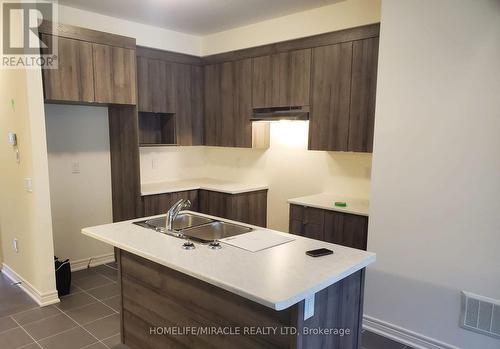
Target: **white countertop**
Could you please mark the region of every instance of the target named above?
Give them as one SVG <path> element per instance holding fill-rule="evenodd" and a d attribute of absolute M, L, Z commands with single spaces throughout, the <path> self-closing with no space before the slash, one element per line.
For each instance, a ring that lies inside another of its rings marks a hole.
<path fill-rule="evenodd" d="M 142 196 L 159 194 L 201 189 L 231 194 L 236 194 L 255 191 L 268 189 L 268 186 L 264 184 L 248 183 L 243 183 L 206 178 L 197 178 L 193 179 L 187 179 L 171 181 L 142 183 L 141 186 L 141 194 Z"/>
<path fill-rule="evenodd" d="M 295 198 L 287 200 L 289 203 L 294 204 L 311 207 L 353 214 L 365 216 L 369 216 L 369 199 L 349 198 L 327 193 L 318 194 Z M 342 201 L 347 203 L 347 207 L 338 207 L 333 204 L 337 201 Z"/>
<path fill-rule="evenodd" d="M 132 220 L 82 229 L 83 234 L 201 280 L 276 310 L 286 309 L 308 297 L 374 262 L 377 256 L 373 253 L 298 236 L 294 236 L 294 241 L 256 252 L 251 252 L 225 244 L 220 250 L 211 250 L 206 245 L 196 244 L 195 250 L 185 250 L 181 248 L 183 240 L 132 224 Z M 333 250 L 334 254 L 316 258 L 306 256 L 305 251 L 324 247 Z M 254 229 L 288 235 L 288 234 L 258 227 Z M 203 216 L 214 218 L 210 216 L 194 213 Z"/>

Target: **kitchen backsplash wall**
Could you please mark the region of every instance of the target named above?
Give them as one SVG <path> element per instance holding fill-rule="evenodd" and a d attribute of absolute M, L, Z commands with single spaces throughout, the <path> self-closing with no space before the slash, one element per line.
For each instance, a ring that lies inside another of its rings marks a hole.
<path fill-rule="evenodd" d="M 268 150 L 211 147 L 141 148 L 141 182 L 169 180 L 190 177 L 207 177 L 252 183 L 267 183 L 270 188 L 268 198 L 268 227 L 288 232 L 288 208 L 287 199 L 294 197 L 323 192 L 330 192 L 349 197 L 368 198 L 370 190 L 371 154 L 313 151 L 307 151 L 308 122 L 292 121 L 294 122 L 280 122 L 271 124 L 271 144 Z"/>

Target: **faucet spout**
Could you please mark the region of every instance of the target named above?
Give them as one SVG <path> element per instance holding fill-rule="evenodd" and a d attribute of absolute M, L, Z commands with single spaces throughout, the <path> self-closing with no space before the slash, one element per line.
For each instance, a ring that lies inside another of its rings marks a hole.
<path fill-rule="evenodd" d="M 190 200 L 184 199 L 180 199 L 167 211 L 166 218 L 166 230 L 169 231 L 173 231 L 173 224 L 177 216 L 181 210 L 191 207 L 191 203 Z"/>

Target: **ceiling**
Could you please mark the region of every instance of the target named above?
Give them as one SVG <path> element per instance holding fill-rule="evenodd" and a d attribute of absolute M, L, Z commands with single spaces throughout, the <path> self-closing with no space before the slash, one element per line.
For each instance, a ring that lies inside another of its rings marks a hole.
<path fill-rule="evenodd" d="M 141 0 L 59 0 L 59 4 L 74 7 L 85 10 L 177 31 L 199 35 L 204 35 L 245 25 L 276 17 L 319 7 L 338 2 L 343 0 Z"/>

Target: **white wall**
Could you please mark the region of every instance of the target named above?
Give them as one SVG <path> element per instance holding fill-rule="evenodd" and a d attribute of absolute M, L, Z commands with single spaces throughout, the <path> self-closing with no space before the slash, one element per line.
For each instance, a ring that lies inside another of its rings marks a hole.
<path fill-rule="evenodd" d="M 3 263 L 13 270 L 20 278 L 25 286 L 41 300 L 52 301 L 57 300 L 53 259 L 52 231 L 45 131 L 41 74 L 40 70 L 10 69 L 0 69 L 0 160 L 1 165 L 0 186 L 0 229 Z M 16 162 L 15 151 L 7 142 L 7 134 L 10 130 L 18 135 L 18 145 L 20 153 L 20 163 Z M 28 193 L 25 189 L 24 178 L 32 178 L 33 191 Z M 13 249 L 13 239 L 18 239 L 19 252 Z"/>
<path fill-rule="evenodd" d="M 204 36 L 202 40 L 202 54 L 207 55 L 256 46 L 303 37 L 369 24 L 380 22 L 380 0 L 346 0 L 340 2 L 314 9 L 280 17 L 225 31 Z"/>
<path fill-rule="evenodd" d="M 206 167 L 207 162 L 205 157 L 206 151 L 204 146 L 189 146 L 187 147 L 148 147 L 140 149 L 141 182 L 145 183 L 150 182 L 156 182 L 180 179 L 181 178 L 198 178 L 207 176 Z"/>
<path fill-rule="evenodd" d="M 55 254 L 61 258 L 69 258 L 72 262 L 113 253 L 112 247 L 81 234 L 82 227 L 112 223 L 111 178 L 109 141 L 109 127 L 107 107 L 57 105 L 45 104 L 45 108 L 52 211 L 54 246 Z M 80 173 L 72 173 L 72 165 L 75 162 L 79 163 Z"/>
<path fill-rule="evenodd" d="M 288 232 L 288 208 L 287 199 L 322 192 L 330 192 L 349 197 L 368 198 L 370 188 L 371 154 L 313 151 L 307 151 L 308 122 L 295 121 L 271 123 L 271 141 L 270 148 L 266 150 L 208 147 L 167 148 L 163 150 L 159 148 L 141 150 L 141 177 L 143 182 L 177 179 L 187 177 L 208 177 L 253 183 L 267 183 L 270 187 L 268 195 L 268 227 Z M 157 160 L 157 169 L 152 169 L 152 160 Z"/>
<path fill-rule="evenodd" d="M 198 36 L 192 35 L 156 27 L 138 23 L 83 10 L 61 5 L 59 5 L 58 10 L 59 22 L 77 26 L 135 38 L 137 45 L 161 49 L 200 56 L 201 52 L 202 38 Z"/>
<path fill-rule="evenodd" d="M 383 0 L 376 118 L 368 249 L 377 253 L 377 261 L 367 274 L 365 314 L 370 316 L 461 348 L 500 348 L 500 340 L 459 329 L 460 290 L 466 290 L 493 298 L 500 299 L 500 153 L 500 2 L 495 0 L 468 1 L 464 0 Z"/>

